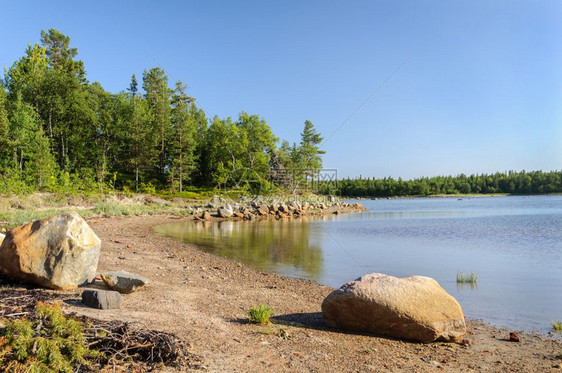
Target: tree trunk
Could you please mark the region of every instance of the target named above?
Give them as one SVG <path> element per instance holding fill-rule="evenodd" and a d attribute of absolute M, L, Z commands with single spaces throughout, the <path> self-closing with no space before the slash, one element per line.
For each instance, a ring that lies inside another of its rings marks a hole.
<path fill-rule="evenodd" d="M 139 182 L 138 184 L 139 178 L 139 168 L 137 165 L 135 168 L 135 192 L 138 192 L 138 186 Z"/>

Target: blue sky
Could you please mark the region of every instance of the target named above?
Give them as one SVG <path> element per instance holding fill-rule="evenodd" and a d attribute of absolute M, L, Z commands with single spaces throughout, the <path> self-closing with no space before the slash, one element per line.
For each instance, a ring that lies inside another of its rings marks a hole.
<path fill-rule="evenodd" d="M 0 64 L 7 67 L 23 55 L 27 44 L 39 41 L 41 29 L 55 28 L 71 37 L 71 46 L 77 47 L 90 81 L 99 81 L 108 91 L 117 92 L 126 88 L 134 72 L 139 78 L 144 70 L 161 64 L 171 76 L 188 84 L 190 92 L 210 114 L 236 117 L 242 110 L 264 117 L 277 136 L 297 142 L 305 120 L 310 119 L 325 137 L 329 137 L 386 78 L 411 54 L 410 60 L 325 144 L 324 167 L 338 169 L 338 176 L 412 177 L 514 170 L 562 170 L 562 1 L 484 1 L 181 1 L 11 2 L 2 6 Z"/>

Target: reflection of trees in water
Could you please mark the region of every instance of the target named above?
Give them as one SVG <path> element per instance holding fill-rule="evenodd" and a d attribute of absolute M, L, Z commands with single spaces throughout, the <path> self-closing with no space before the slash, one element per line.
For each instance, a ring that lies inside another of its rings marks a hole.
<path fill-rule="evenodd" d="M 322 267 L 323 259 L 321 247 L 317 244 L 320 240 L 320 232 L 314 228 L 314 224 L 304 219 L 288 221 L 273 221 L 239 222 L 228 221 L 216 222 L 196 222 L 169 224 L 156 227 L 157 232 L 194 244 L 202 246 L 212 253 L 242 261 L 259 269 L 273 271 L 283 266 L 294 268 L 298 271 L 289 271 L 318 281 Z M 301 271 L 305 273 L 297 273 Z"/>

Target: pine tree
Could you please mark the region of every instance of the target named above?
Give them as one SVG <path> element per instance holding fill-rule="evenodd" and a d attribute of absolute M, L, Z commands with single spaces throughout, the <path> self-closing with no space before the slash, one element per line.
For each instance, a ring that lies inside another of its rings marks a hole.
<path fill-rule="evenodd" d="M 175 177 L 178 180 L 179 192 L 183 192 L 183 185 L 184 181 L 189 180 L 191 173 L 195 168 L 196 157 L 194 152 L 196 144 L 195 138 L 196 124 L 194 114 L 196 111 L 193 98 L 189 97 L 186 92 L 186 86 L 180 81 L 178 81 L 171 100 L 172 107 L 171 112 L 173 136 L 171 142 L 170 150 L 171 156 L 171 166 L 170 171 L 173 181 Z"/>
<path fill-rule="evenodd" d="M 130 85 L 128 89 L 127 89 L 134 98 L 137 95 L 138 91 L 138 85 L 137 80 L 135 74 L 132 75 L 132 76 Z"/>
<path fill-rule="evenodd" d="M 126 109 L 123 114 L 125 125 L 127 129 L 124 133 L 124 154 L 123 158 L 127 159 L 134 172 L 134 183 L 135 191 L 138 191 L 140 181 L 145 175 L 145 173 L 155 166 L 157 157 L 156 140 L 153 129 L 153 120 L 147 102 L 136 93 L 136 79 L 133 74 L 128 97 L 126 103 Z"/>
<path fill-rule="evenodd" d="M 153 68 L 148 71 L 145 70 L 143 74 L 143 88 L 145 91 L 145 98 L 149 107 L 153 121 L 154 131 L 158 133 L 159 145 L 159 159 L 158 170 L 161 177 L 165 174 L 167 143 L 170 123 L 169 112 L 170 108 L 169 101 L 170 92 L 168 86 L 168 80 L 164 70 L 157 68 Z"/>
<path fill-rule="evenodd" d="M 311 121 L 306 120 L 304 126 L 303 132 L 301 134 L 301 139 L 299 151 L 300 155 L 300 163 L 304 171 L 304 176 L 308 178 L 312 177 L 320 171 L 322 167 L 322 159 L 321 155 L 326 153 L 324 151 L 319 149 L 318 145 L 324 140 L 314 127 Z"/>

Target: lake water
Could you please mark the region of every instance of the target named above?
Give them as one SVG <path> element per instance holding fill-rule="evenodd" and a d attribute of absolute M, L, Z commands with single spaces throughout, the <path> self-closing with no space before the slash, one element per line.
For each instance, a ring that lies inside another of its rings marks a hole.
<path fill-rule="evenodd" d="M 540 196 L 524 197 L 511 197 L 451 198 L 431 198 L 360 201 L 370 210 L 364 213 L 333 215 L 315 219 L 266 222 L 185 222 L 156 227 L 157 232 L 198 245 L 215 254 L 231 258 L 259 269 L 309 279 L 319 283 L 337 287 L 366 273 L 379 272 L 399 277 L 414 275 L 422 275 L 434 278 L 459 301 L 467 317 L 510 328 L 545 332 L 551 329 L 551 321 L 562 320 L 562 196 Z M 456 271 L 473 272 L 478 275 L 477 286 L 461 285 L 456 284 Z"/>

